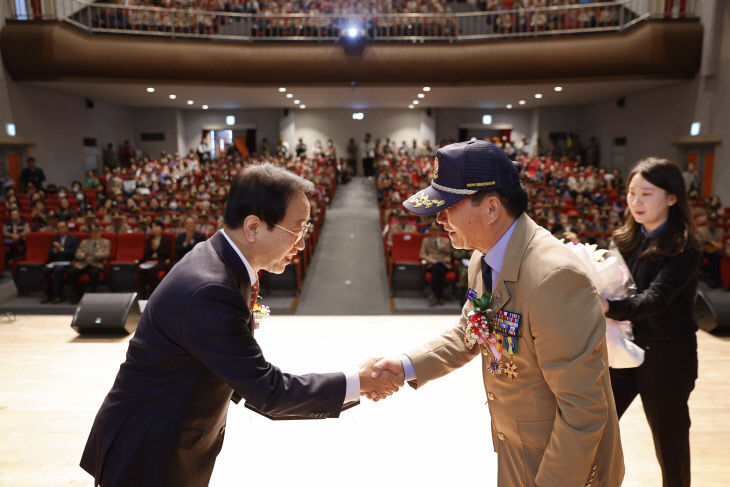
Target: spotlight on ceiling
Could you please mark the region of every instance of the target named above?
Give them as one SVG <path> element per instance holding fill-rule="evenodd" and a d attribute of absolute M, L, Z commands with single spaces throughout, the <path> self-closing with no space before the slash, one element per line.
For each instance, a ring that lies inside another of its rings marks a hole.
<path fill-rule="evenodd" d="M 513 105 L 511 104 L 507 104 L 506 107 L 508 109 L 512 109 L 513 107 Z"/>
<path fill-rule="evenodd" d="M 540 93 L 538 93 L 534 95 L 536 99 L 540 99 L 544 96 Z"/>
<path fill-rule="evenodd" d="M 408 107 L 409 109 L 413 109 L 414 107 L 414 105 L 413 104 L 409 104 Z"/>
<path fill-rule="evenodd" d="M 202 107 L 200 107 L 204 110 L 207 110 L 209 108 L 208 105 L 202 105 Z"/>
<path fill-rule="evenodd" d="M 563 88 L 562 86 L 555 86 L 553 91 L 560 92 L 564 89 Z"/>
<path fill-rule="evenodd" d="M 431 91 L 431 87 L 425 86 L 427 87 L 423 87 L 422 89 L 424 92 L 428 92 Z"/>
<path fill-rule="evenodd" d="M 146 88 L 146 90 L 148 93 L 153 93 L 155 92 L 155 88 L 154 87 L 150 87 Z"/>
<path fill-rule="evenodd" d="M 426 96 L 422 93 L 420 93 L 416 96 L 421 99 L 425 97 Z"/>
<path fill-rule="evenodd" d="M 174 94 L 170 94 L 169 97 L 169 99 L 173 100 L 176 99 L 176 95 Z"/>
<path fill-rule="evenodd" d="M 281 87 L 277 89 L 279 90 L 278 91 L 281 93 L 286 92 L 286 88 L 285 87 Z"/>
<path fill-rule="evenodd" d="M 293 94 L 289 93 L 287 93 L 286 96 L 286 98 L 290 98 L 289 99 L 293 98 Z"/>
<path fill-rule="evenodd" d="M 518 104 L 519 103 L 521 105 L 525 105 L 526 103 L 526 101 L 524 100 L 519 100 Z"/>
<path fill-rule="evenodd" d="M 192 100 L 187 100 L 187 105 L 193 105 L 194 103 L 194 101 Z"/>

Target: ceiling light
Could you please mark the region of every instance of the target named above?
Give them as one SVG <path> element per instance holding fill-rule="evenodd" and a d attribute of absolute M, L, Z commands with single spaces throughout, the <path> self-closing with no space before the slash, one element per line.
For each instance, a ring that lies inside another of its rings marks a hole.
<path fill-rule="evenodd" d="M 300 100 L 296 99 L 295 101 L 294 99 L 294 104 L 299 104 L 301 103 Z"/>
<path fill-rule="evenodd" d="M 300 107 L 298 108 L 302 109 L 306 108 L 306 105 L 302 104 L 298 106 Z"/>
<path fill-rule="evenodd" d="M 425 92 L 427 92 L 431 91 L 431 88 L 427 86 L 425 88 L 424 86 L 422 90 Z"/>
<path fill-rule="evenodd" d="M 356 112 L 352 113 L 352 119 L 355 120 L 363 120 L 364 118 L 364 114 L 361 112 Z"/>
<path fill-rule="evenodd" d="M 540 99 L 544 96 L 540 93 L 538 93 L 534 95 L 536 99 Z"/>
<path fill-rule="evenodd" d="M 209 108 L 208 105 L 202 105 L 202 109 L 205 110 L 207 110 Z"/>
<path fill-rule="evenodd" d="M 519 100 L 518 104 L 519 103 L 521 105 L 525 105 L 526 103 L 526 101 L 524 100 Z"/>
<path fill-rule="evenodd" d="M 513 107 L 513 105 L 511 104 L 507 104 L 506 107 L 508 109 L 512 109 Z"/>
<path fill-rule="evenodd" d="M 176 95 L 174 94 L 170 94 L 169 97 L 169 99 L 173 100 L 176 99 Z"/>
<path fill-rule="evenodd" d="M 414 100 L 413 99 L 412 104 L 415 105 L 419 104 L 419 101 L 418 100 Z"/>
<path fill-rule="evenodd" d="M 287 93 L 286 96 L 286 98 L 293 98 L 293 94 L 289 93 Z"/>
<path fill-rule="evenodd" d="M 194 101 L 192 100 L 187 100 L 187 105 L 193 105 Z"/>
<path fill-rule="evenodd" d="M 409 105 L 408 106 L 409 109 L 413 109 L 414 107 L 415 106 L 411 104 Z"/>
<path fill-rule="evenodd" d="M 148 93 L 153 93 L 155 92 L 155 88 L 154 87 L 150 87 L 146 88 L 146 90 Z"/>
<path fill-rule="evenodd" d="M 231 115 L 229 115 L 225 117 L 225 121 L 226 125 L 230 126 L 235 125 L 236 121 L 236 120 L 235 116 Z"/>
<path fill-rule="evenodd" d="M 417 96 L 417 97 L 422 99 L 423 98 L 426 96 L 422 93 L 419 93 Z"/>
<path fill-rule="evenodd" d="M 285 87 L 281 87 L 277 89 L 279 90 L 278 91 L 281 93 L 286 92 L 286 88 Z"/>
<path fill-rule="evenodd" d="M 561 86 L 555 86 L 554 89 L 554 91 L 559 92 L 563 90 L 563 87 Z"/>
<path fill-rule="evenodd" d="M 7 123 L 6 126 L 6 134 L 11 137 L 17 136 L 16 135 L 16 125 L 13 123 Z"/>

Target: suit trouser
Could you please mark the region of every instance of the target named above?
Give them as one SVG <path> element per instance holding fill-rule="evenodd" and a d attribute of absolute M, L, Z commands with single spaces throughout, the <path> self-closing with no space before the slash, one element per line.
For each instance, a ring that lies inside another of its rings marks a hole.
<path fill-rule="evenodd" d="M 433 264 L 427 268 L 427 271 L 431 273 L 431 278 L 430 287 L 433 294 L 437 299 L 441 299 L 443 296 L 445 284 L 445 277 L 447 270 L 446 266 L 442 262 L 438 262 Z"/>
<path fill-rule="evenodd" d="M 78 298 L 82 293 L 78 280 L 84 274 L 88 274 L 90 279 L 89 288 L 89 292 L 96 292 L 98 286 L 101 269 L 95 267 L 91 265 L 87 265 L 84 269 L 79 269 L 75 267 L 68 271 L 67 278 L 72 289 Z"/>
<path fill-rule="evenodd" d="M 64 279 L 66 272 L 70 270 L 72 266 L 52 267 L 44 266 L 43 271 L 44 289 L 46 294 L 50 296 L 52 295 L 60 297 L 63 297 L 63 291 Z"/>
<path fill-rule="evenodd" d="M 609 369 L 619 419 L 638 394 L 641 398 L 646 417 L 652 432 L 656 453 L 662 472 L 664 487 L 690 486 L 690 444 L 689 440 L 690 420 L 688 404 L 689 395 L 694 388 L 698 367 L 696 335 L 684 338 L 660 341 L 636 339 L 636 344 L 645 349 L 645 362 L 637 368 L 625 369 Z"/>

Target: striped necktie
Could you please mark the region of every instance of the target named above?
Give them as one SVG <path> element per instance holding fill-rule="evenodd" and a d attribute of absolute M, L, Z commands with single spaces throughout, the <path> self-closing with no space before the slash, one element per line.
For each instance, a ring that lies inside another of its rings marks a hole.
<path fill-rule="evenodd" d="M 250 295 L 249 309 L 252 311 L 257 301 L 260 288 L 259 280 L 257 279 L 256 278 L 256 282 L 251 286 Z"/>

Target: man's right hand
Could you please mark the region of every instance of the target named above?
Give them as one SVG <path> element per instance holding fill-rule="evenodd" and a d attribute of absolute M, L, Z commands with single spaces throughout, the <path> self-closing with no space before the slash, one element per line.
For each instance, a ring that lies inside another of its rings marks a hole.
<path fill-rule="evenodd" d="M 400 357 L 385 358 L 381 358 L 372 365 L 372 378 L 377 379 L 383 376 L 393 375 L 401 378 L 401 381 L 404 381 L 404 374 L 403 366 Z M 381 399 L 384 399 L 386 396 L 372 392 L 366 395 L 370 399 L 376 402 Z M 404 382 L 401 383 L 402 386 Z"/>
<path fill-rule="evenodd" d="M 404 385 L 404 377 L 402 369 L 395 372 L 380 370 L 376 373 L 373 367 L 377 363 L 383 360 L 382 358 L 370 358 L 360 365 L 359 372 L 361 394 L 375 401 L 389 396 L 398 391 L 400 387 Z"/>

